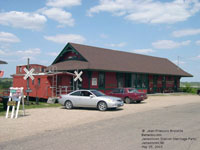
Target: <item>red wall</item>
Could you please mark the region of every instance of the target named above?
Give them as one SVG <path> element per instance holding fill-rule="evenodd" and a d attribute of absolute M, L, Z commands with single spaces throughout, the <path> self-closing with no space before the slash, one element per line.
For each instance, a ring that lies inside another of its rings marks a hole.
<path fill-rule="evenodd" d="M 50 88 L 52 85 L 52 78 L 51 76 L 43 75 L 36 75 L 38 76 L 34 76 L 34 84 L 30 78 L 29 81 L 29 86 L 32 91 L 33 92 L 29 93 L 29 96 L 33 97 L 37 97 L 47 99 L 52 96 L 52 88 Z M 16 74 L 13 78 L 13 87 L 24 87 L 24 95 L 27 95 L 27 93 L 25 92 L 27 88 L 27 81 L 23 79 L 23 76 L 16 76 Z M 58 87 L 61 86 L 70 86 L 70 84 L 71 76 L 65 75 L 57 75 L 62 77 L 59 83 L 58 82 Z M 38 84 L 38 80 L 40 77 L 40 85 Z M 54 95 L 55 97 L 55 94 Z"/>

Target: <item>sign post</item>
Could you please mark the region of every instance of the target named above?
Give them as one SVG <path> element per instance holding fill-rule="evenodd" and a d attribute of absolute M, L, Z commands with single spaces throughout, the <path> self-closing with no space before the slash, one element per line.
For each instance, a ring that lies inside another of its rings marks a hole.
<path fill-rule="evenodd" d="M 15 117 L 16 119 L 18 116 L 18 114 L 21 100 L 22 100 L 23 108 L 23 115 L 25 115 L 24 103 L 24 99 L 23 88 L 24 87 L 18 88 L 11 87 L 10 90 L 9 101 L 8 99 L 7 107 L 6 118 L 10 117 L 9 116 L 9 111 L 11 106 L 12 106 L 11 119 Z M 15 110 L 15 106 L 16 108 L 16 113 Z"/>
<path fill-rule="evenodd" d="M 29 76 L 33 81 L 34 79 L 33 75 L 34 69 L 32 68 L 29 72 L 29 59 L 28 57 L 27 64 L 27 68 L 24 68 L 24 70 L 26 73 L 25 77 L 24 75 L 24 80 L 27 80 L 27 91 L 26 89 L 27 95 L 27 105 L 29 105 L 29 94 L 31 91 L 31 89 L 29 87 Z"/>
<path fill-rule="evenodd" d="M 77 71 L 74 71 L 74 72 L 76 76 L 74 79 L 75 83 L 77 80 L 76 87 L 77 90 L 78 88 L 78 80 L 77 82 L 78 79 L 81 83 L 82 81 L 81 75 L 84 73 L 82 71 L 78 73 L 78 69 Z"/>

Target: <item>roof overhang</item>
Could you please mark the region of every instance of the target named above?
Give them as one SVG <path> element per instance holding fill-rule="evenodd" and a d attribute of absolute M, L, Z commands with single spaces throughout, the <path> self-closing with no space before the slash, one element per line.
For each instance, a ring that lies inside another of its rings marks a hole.
<path fill-rule="evenodd" d="M 7 64 L 7 62 L 3 61 L 0 60 L 0 64 Z"/>

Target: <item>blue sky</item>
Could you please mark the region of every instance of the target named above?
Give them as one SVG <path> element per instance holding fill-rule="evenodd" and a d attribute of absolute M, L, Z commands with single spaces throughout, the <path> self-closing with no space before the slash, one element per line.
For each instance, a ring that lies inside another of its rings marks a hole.
<path fill-rule="evenodd" d="M 200 81 L 200 0 L 168 0 L 164 1 L 152 0 L 0 0 L 0 60 L 8 61 L 8 65 L 0 65 L 0 69 L 5 71 L 5 77 L 10 77 L 10 75 L 15 73 L 16 67 L 18 65 L 26 64 L 28 56 L 31 62 L 49 66 L 61 50 L 63 49 L 67 42 L 72 42 L 101 47 L 137 53 L 154 56 L 167 58 L 179 66 L 186 71 L 194 75 L 194 78 L 183 78 L 182 81 Z"/>

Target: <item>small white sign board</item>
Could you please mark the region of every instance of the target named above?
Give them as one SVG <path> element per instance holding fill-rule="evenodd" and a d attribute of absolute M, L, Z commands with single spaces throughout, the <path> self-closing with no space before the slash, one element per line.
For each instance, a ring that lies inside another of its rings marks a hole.
<path fill-rule="evenodd" d="M 74 81 L 80 80 L 81 83 L 82 81 L 81 75 L 84 73 L 82 71 L 78 73 L 79 72 L 75 71 L 74 72 L 76 76 L 74 79 Z"/>
<path fill-rule="evenodd" d="M 10 117 L 11 119 L 15 117 L 16 119 L 18 116 L 18 115 L 21 99 L 23 103 L 23 111 L 24 109 L 24 98 L 23 91 L 23 87 L 19 88 L 17 88 L 11 87 L 10 90 L 9 101 L 8 99 L 7 107 L 6 118 L 9 118 L 9 111 L 11 106 L 12 108 L 11 117 Z M 17 107 L 16 110 L 15 112 L 15 107 Z"/>
<path fill-rule="evenodd" d="M 92 78 L 92 86 L 97 86 L 97 78 Z"/>
<path fill-rule="evenodd" d="M 24 81 L 25 79 L 26 81 L 29 76 L 33 81 L 34 79 L 33 75 L 34 69 L 33 67 L 29 72 L 25 67 L 24 70 L 26 73 L 25 77 L 24 75 Z"/>

